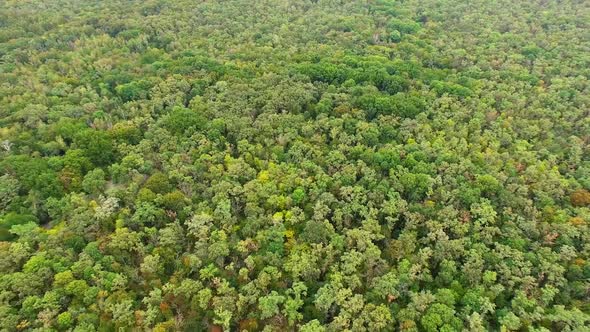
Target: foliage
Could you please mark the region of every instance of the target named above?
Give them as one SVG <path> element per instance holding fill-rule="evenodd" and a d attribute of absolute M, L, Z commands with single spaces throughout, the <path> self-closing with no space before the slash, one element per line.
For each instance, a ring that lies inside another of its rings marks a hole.
<path fill-rule="evenodd" d="M 590 52 L 588 2 L 571 0 L 517 1 L 400 0 L 342 1 L 316 0 L 228 1 L 151 0 L 138 1 L 0 0 L 0 331 L 585 331 L 590 325 Z"/>

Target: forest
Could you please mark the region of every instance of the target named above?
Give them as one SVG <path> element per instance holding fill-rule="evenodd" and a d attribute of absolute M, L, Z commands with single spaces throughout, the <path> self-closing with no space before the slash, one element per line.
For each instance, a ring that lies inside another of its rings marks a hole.
<path fill-rule="evenodd" d="M 590 0 L 1 0 L 0 5 L 0 331 L 156 331 L 294 331 L 309 332 L 356 331 L 454 332 L 506 331 L 590 331 Z"/>

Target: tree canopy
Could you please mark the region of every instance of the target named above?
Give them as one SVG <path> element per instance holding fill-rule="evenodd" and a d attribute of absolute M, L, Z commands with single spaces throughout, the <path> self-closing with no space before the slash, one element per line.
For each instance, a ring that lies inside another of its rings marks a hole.
<path fill-rule="evenodd" d="M 587 331 L 590 324 L 590 3 L 579 0 L 366 0 L 195 1 L 191 0 L 0 0 L 0 331 Z"/>

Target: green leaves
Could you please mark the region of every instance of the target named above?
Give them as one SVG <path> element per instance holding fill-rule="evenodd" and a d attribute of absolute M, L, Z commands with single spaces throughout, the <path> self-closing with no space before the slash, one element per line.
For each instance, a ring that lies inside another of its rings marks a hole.
<path fill-rule="evenodd" d="M 590 323 L 588 294 L 590 273 L 589 238 L 588 95 L 587 6 L 581 1 L 320 1 L 192 1 L 188 0 L 110 1 L 12 1 L 0 1 L 0 299 L 0 330 L 111 331 L 396 331 L 583 330 Z"/>
<path fill-rule="evenodd" d="M 25 230 L 32 228 L 36 228 L 38 221 L 36 217 L 32 215 L 28 215 L 18 214 L 11 212 L 0 217 L 0 241 L 8 241 L 15 238 L 17 236 L 24 235 Z"/>
<path fill-rule="evenodd" d="M 125 102 L 148 98 L 149 90 L 152 84 L 145 80 L 141 80 L 139 81 L 133 81 L 129 83 L 122 84 L 115 87 L 115 90 L 118 96 Z"/>
<path fill-rule="evenodd" d="M 111 138 L 106 132 L 97 130 L 87 129 L 77 134 L 74 139 L 74 143 L 95 166 L 109 166 L 115 159 L 115 149 Z"/>
<path fill-rule="evenodd" d="M 202 115 L 197 112 L 193 110 L 181 107 L 174 107 L 163 119 L 163 127 L 170 131 L 172 133 L 178 135 L 186 134 L 190 136 L 192 132 L 188 132 L 189 130 L 196 131 L 200 130 L 204 128 L 206 124 L 206 119 Z"/>
<path fill-rule="evenodd" d="M 260 297 L 258 300 L 258 305 L 260 312 L 260 318 L 264 319 L 269 318 L 279 313 L 279 306 L 285 301 L 285 297 L 280 295 L 276 291 L 272 291 L 269 295 Z"/>

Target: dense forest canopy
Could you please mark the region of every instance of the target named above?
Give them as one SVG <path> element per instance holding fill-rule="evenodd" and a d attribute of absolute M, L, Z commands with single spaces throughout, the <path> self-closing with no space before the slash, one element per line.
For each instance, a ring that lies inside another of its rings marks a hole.
<path fill-rule="evenodd" d="M 590 331 L 590 1 L 580 0 L 234 0 L 224 1 L 202 0 L 0 0 L 0 331 Z"/>

